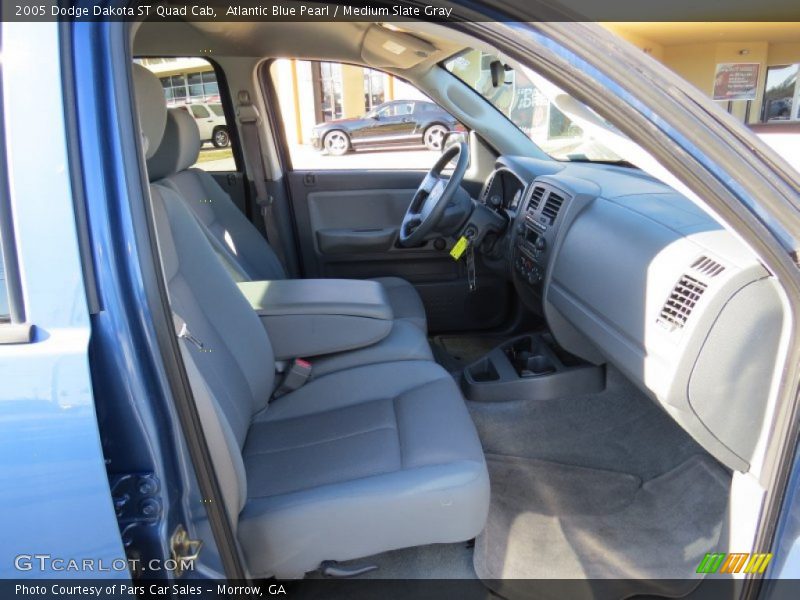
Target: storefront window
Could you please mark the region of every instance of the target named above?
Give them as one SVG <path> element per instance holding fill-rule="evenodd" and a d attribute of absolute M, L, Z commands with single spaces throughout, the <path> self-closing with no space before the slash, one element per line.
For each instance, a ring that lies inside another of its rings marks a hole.
<path fill-rule="evenodd" d="M 204 100 L 219 99 L 219 90 L 215 73 L 211 71 L 174 75 L 160 78 L 168 103 L 177 104 L 185 103 L 187 99 L 198 100 Z"/>
<path fill-rule="evenodd" d="M 342 80 L 341 65 L 338 63 L 333 63 L 319 62 L 320 74 L 320 90 L 321 94 L 320 103 L 323 120 L 327 122 L 331 120 L 342 118 L 343 114 L 342 95 Z"/>
<path fill-rule="evenodd" d="M 365 105 L 365 111 L 368 112 L 385 101 L 384 80 L 385 76 L 382 72 L 369 69 L 364 69 L 364 83 Z"/>
<path fill-rule="evenodd" d="M 169 103 L 177 103 L 184 102 L 186 98 L 186 83 L 184 75 L 173 75 L 175 76 L 162 77 L 161 82 L 164 89 L 165 97 Z"/>
<path fill-rule="evenodd" d="M 768 67 L 761 118 L 762 122 L 798 120 L 798 94 L 800 90 L 798 83 L 798 72 L 800 64 Z"/>
<path fill-rule="evenodd" d="M 211 97 L 219 94 L 218 86 L 216 80 L 216 75 L 212 72 L 193 73 L 188 75 L 189 96 L 194 99 Z"/>

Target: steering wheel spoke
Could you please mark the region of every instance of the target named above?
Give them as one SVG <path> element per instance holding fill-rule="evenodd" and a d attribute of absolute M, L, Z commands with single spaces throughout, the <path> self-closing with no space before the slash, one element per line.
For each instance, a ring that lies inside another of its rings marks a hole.
<path fill-rule="evenodd" d="M 418 193 L 423 193 L 430 194 L 440 180 L 440 179 L 435 173 L 429 172 L 425 177 L 420 185 L 418 189 Z"/>
<path fill-rule="evenodd" d="M 424 241 L 427 235 L 433 231 L 443 217 L 445 209 L 461 183 L 467 167 L 468 159 L 468 150 L 465 142 L 449 147 L 426 175 L 415 192 L 404 217 L 400 228 L 399 241 L 400 245 L 407 247 L 418 245 Z M 455 167 L 449 178 L 442 177 L 442 171 L 454 158 L 458 158 Z"/>

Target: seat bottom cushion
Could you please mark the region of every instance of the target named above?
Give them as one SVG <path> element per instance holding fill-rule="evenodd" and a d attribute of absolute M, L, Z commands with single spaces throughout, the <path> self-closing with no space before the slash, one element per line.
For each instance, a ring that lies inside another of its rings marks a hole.
<path fill-rule="evenodd" d="M 461 395 L 453 379 L 439 366 L 427 361 L 406 361 L 365 366 L 326 375 L 271 403 L 252 423 L 243 452 L 248 488 L 248 500 L 240 516 L 238 533 L 253 577 L 299 578 L 325 560 L 349 560 L 394 549 L 426 544 L 455 542 L 470 539 L 482 530 L 488 510 L 489 480 L 480 442 Z"/>
<path fill-rule="evenodd" d="M 399 277 L 379 277 L 371 280 L 381 283 L 386 290 L 395 319 L 402 319 L 412 323 L 423 331 L 427 336 L 427 319 L 424 305 L 419 294 L 411 283 Z"/>

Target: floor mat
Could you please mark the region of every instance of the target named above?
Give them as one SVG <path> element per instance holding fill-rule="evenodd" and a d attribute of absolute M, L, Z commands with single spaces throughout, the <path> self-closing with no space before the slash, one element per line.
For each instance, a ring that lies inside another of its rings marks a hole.
<path fill-rule="evenodd" d="M 493 493 L 487 527 L 477 540 L 474 556 L 475 572 L 495 591 L 508 598 L 516 598 L 514 580 L 500 583 L 499 579 L 565 579 L 580 578 L 637 580 L 635 592 L 680 598 L 699 584 L 695 570 L 705 553 L 717 548 L 727 503 L 730 478 L 727 472 L 707 455 L 694 456 L 662 475 L 643 483 L 639 477 L 624 473 L 566 465 L 535 459 L 487 455 Z M 630 583 L 626 581 L 624 591 L 599 583 L 595 587 L 588 581 L 582 597 L 609 600 L 630 596 Z M 530 597 L 530 587 L 518 582 L 516 587 Z"/>

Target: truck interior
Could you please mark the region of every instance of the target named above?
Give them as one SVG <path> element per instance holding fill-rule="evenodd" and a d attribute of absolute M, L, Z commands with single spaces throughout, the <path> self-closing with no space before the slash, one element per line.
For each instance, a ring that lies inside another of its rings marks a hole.
<path fill-rule="evenodd" d="M 668 597 L 686 596 L 703 580 L 696 568 L 706 553 L 750 550 L 758 521 L 764 484 L 765 450 L 773 419 L 790 321 L 781 285 L 754 251 L 680 183 L 636 153 L 618 160 L 553 159 L 452 69 L 452 59 L 471 49 L 495 58 L 491 69 L 501 80 L 514 69 L 536 75 L 536 65 L 520 64 L 484 40 L 446 25 L 409 21 L 401 23 L 140 23 L 134 28 L 131 57 L 206 56 L 216 65 L 238 172 L 210 173 L 194 167 L 202 141 L 188 112 L 168 108 L 159 79 L 139 64 L 131 64 L 131 80 L 162 268 L 183 359 L 230 520 L 252 578 L 295 579 L 339 574 L 378 578 L 478 578 L 500 594 L 514 595 L 501 580 L 574 578 L 638 580 L 637 593 Z M 469 136 L 454 138 L 428 172 L 398 165 L 393 169 L 304 170 L 292 168 L 269 67 L 275 58 L 334 61 L 381 69 L 413 84 L 466 127 Z M 562 110 L 588 127 L 605 123 L 585 106 L 561 91 L 554 95 Z M 271 197 L 267 229 L 254 196 Z M 469 247 L 458 261 L 450 253 L 461 237 Z"/>

